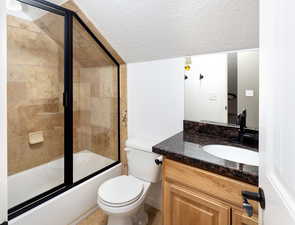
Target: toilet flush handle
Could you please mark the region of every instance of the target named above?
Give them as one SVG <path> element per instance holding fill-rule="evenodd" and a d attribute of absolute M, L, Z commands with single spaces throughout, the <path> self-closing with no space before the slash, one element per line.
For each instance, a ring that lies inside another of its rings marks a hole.
<path fill-rule="evenodd" d="M 159 156 L 159 157 L 155 159 L 155 163 L 159 166 L 163 164 L 163 156 Z"/>

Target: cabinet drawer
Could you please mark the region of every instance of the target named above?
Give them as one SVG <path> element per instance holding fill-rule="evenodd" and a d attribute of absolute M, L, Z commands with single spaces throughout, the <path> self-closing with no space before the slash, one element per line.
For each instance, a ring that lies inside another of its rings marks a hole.
<path fill-rule="evenodd" d="M 243 200 L 241 195 L 241 191 L 244 190 L 255 192 L 258 192 L 258 187 L 238 181 L 225 177 L 203 170 L 180 163 L 169 159 L 165 159 L 163 167 L 163 180 L 181 184 L 181 185 L 196 191 L 207 194 L 209 196 L 213 197 L 231 205 L 232 206 L 242 210 L 242 206 Z M 250 201 L 254 209 L 254 213 L 258 213 L 258 206 L 257 202 Z"/>

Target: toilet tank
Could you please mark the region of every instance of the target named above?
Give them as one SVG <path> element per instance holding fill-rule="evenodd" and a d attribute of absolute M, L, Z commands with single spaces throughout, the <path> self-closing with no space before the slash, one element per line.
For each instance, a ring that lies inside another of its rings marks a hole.
<path fill-rule="evenodd" d="M 153 141 L 141 139 L 127 139 L 125 150 L 127 154 L 128 170 L 128 174 L 148 182 L 155 183 L 161 180 L 161 166 L 157 165 L 154 160 L 161 156 L 152 152 L 152 146 L 156 145 L 160 141 Z"/>

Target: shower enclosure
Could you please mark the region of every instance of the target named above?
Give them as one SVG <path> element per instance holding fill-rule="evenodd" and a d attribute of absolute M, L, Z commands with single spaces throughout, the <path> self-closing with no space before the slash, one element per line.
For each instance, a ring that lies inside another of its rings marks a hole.
<path fill-rule="evenodd" d="M 43 0 L 18 0 L 22 5 L 22 12 L 7 16 L 8 24 L 7 28 L 8 36 L 8 100 L 8 188 L 9 220 L 60 194 L 98 174 L 120 163 L 120 117 L 120 83 L 119 64 L 76 13 L 70 10 Z"/>

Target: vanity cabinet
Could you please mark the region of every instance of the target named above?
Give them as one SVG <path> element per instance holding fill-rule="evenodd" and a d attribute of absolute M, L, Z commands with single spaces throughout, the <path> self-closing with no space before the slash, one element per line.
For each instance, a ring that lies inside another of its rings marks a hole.
<path fill-rule="evenodd" d="M 164 215 L 164 224 L 175 225 L 194 225 L 198 224 L 203 225 L 230 225 L 230 207 L 225 204 L 219 202 L 209 198 L 197 192 L 193 192 L 179 185 L 166 182 L 164 192 L 165 192 Z"/>
<path fill-rule="evenodd" d="M 256 215 L 255 215 L 252 217 L 248 217 L 243 211 L 233 210 L 232 213 L 232 224 L 235 225 L 258 225 L 258 220 Z"/>
<path fill-rule="evenodd" d="M 257 214 L 258 206 L 256 202 L 250 202 L 254 208 L 254 216 L 250 218 L 245 214 L 242 208 L 242 201 L 241 190 L 257 191 L 257 187 L 203 170 L 167 159 L 165 159 L 163 166 L 163 225 L 257 225 Z"/>

